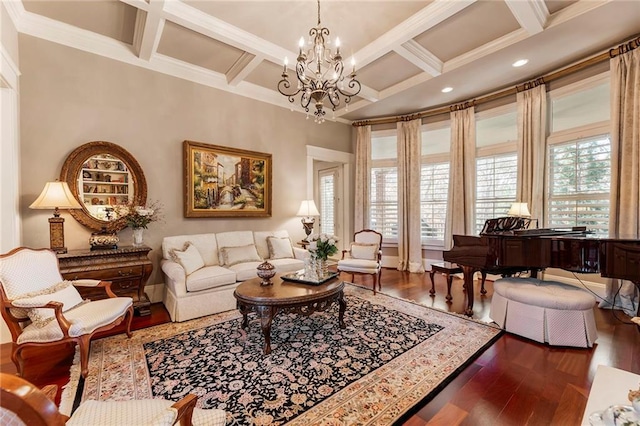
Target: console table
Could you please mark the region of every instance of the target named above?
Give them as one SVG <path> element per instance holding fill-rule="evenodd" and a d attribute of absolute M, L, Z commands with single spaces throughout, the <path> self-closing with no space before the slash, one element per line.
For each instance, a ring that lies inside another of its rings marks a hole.
<path fill-rule="evenodd" d="M 136 314 L 143 316 L 150 315 L 150 301 L 144 290 L 145 285 L 153 270 L 153 266 L 147 254 L 152 250 L 147 246 L 124 246 L 116 249 L 104 250 L 73 250 L 57 255 L 59 261 L 60 271 L 64 279 L 70 280 L 85 279 L 96 279 L 112 282 L 112 291 L 119 296 L 128 296 L 133 298 L 133 304 Z M 83 298 L 97 299 L 106 297 L 104 293 L 90 287 L 80 287 L 79 290 Z"/>

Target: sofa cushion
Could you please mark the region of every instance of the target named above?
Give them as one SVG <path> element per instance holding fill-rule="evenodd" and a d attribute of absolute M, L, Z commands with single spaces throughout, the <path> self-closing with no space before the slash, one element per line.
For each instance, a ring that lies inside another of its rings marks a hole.
<path fill-rule="evenodd" d="M 195 292 L 218 287 L 234 283 L 236 282 L 236 273 L 226 268 L 218 266 L 205 266 L 186 277 L 186 288 L 188 292 Z"/>
<path fill-rule="evenodd" d="M 220 250 L 222 254 L 223 260 L 223 265 L 229 267 L 241 263 L 260 261 L 263 261 L 258 254 L 256 248 L 254 244 L 248 244 L 250 245 L 235 247 L 224 247 Z"/>
<path fill-rule="evenodd" d="M 189 242 L 197 248 L 206 266 L 219 265 L 218 252 L 218 246 L 216 238 L 216 234 L 209 233 L 207 234 L 200 234 L 173 236 L 164 238 L 162 244 L 163 258 L 167 259 L 171 259 L 170 250 L 175 249 L 182 250 L 187 242 Z"/>
<path fill-rule="evenodd" d="M 185 271 L 186 275 L 189 275 L 201 268 L 205 266 L 204 262 L 199 252 L 195 246 L 188 241 L 184 250 L 180 250 L 172 249 L 170 252 L 173 260 L 181 265 Z"/>
<path fill-rule="evenodd" d="M 268 245 L 267 238 L 272 237 L 289 238 L 289 233 L 285 230 L 279 230 L 275 231 L 257 231 L 253 232 L 255 244 L 259 255 L 264 259 L 269 259 L 270 254 Z"/>
<path fill-rule="evenodd" d="M 253 231 L 232 231 L 228 232 L 221 232 L 216 234 L 216 239 L 219 252 L 219 264 L 224 266 L 224 261 L 222 255 L 221 249 L 225 247 L 236 247 L 250 245 L 255 244 L 253 235 Z"/>
<path fill-rule="evenodd" d="M 275 266 L 277 273 L 283 273 L 296 271 L 304 268 L 304 261 L 302 260 L 290 258 L 284 258 L 280 259 L 276 259 L 270 260 L 268 261 Z"/>
<path fill-rule="evenodd" d="M 244 281 L 253 278 L 257 277 L 257 268 L 261 261 L 254 262 L 247 262 L 239 263 L 228 268 L 236 274 L 236 281 Z"/>
<path fill-rule="evenodd" d="M 293 252 L 291 240 L 288 237 L 284 238 L 272 237 L 267 237 L 267 244 L 269 248 L 269 259 L 294 258 Z"/>

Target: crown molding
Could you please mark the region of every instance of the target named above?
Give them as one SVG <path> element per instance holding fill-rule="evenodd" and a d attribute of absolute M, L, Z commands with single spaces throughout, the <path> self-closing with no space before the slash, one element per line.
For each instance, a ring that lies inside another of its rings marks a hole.
<path fill-rule="evenodd" d="M 491 41 L 477 48 L 450 60 L 444 63 L 443 72 L 448 72 L 467 64 L 499 51 L 514 44 L 531 37 L 526 29 L 521 28 L 492 41 Z"/>

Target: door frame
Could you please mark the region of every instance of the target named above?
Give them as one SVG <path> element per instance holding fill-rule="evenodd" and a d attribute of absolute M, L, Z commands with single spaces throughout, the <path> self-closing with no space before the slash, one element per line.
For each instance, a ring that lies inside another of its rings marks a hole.
<path fill-rule="evenodd" d="M 324 161 L 342 164 L 342 188 L 343 202 L 341 211 L 337 213 L 342 224 L 342 229 L 337 237 L 344 243 L 348 244 L 351 240 L 353 234 L 351 212 L 354 210 L 352 206 L 353 202 L 351 195 L 351 183 L 353 179 L 352 172 L 352 165 L 355 160 L 355 154 L 324 148 L 311 145 L 307 145 L 307 199 L 313 199 L 315 191 L 315 176 L 313 164 L 314 161 Z"/>

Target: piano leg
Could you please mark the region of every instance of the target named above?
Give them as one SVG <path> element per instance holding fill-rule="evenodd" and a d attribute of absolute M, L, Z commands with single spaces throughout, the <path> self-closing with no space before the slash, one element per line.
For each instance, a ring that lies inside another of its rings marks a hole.
<path fill-rule="evenodd" d="M 464 312 L 465 315 L 472 317 L 473 315 L 474 293 L 473 283 L 474 279 L 474 275 L 476 271 L 478 271 L 477 267 L 460 265 L 463 269 L 464 281 L 464 288 L 466 293 L 467 301 L 467 306 Z"/>

